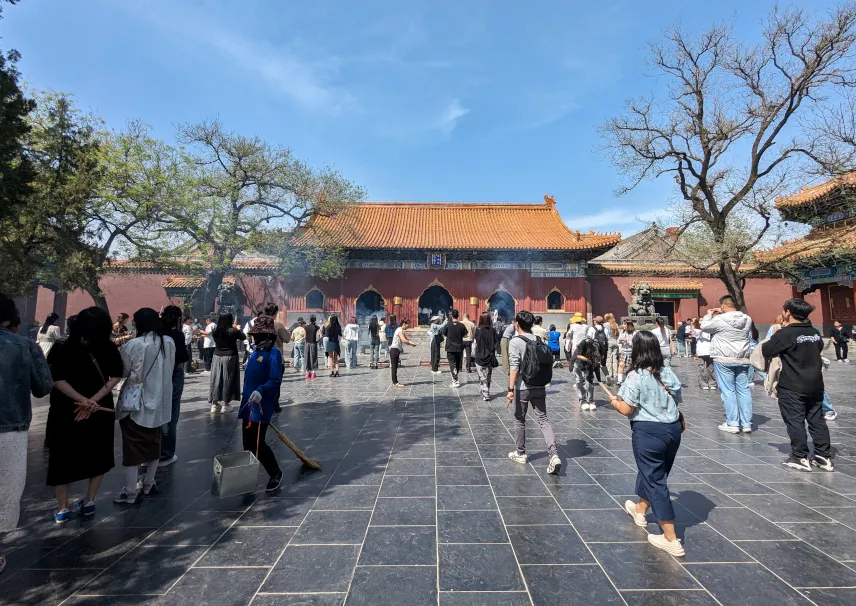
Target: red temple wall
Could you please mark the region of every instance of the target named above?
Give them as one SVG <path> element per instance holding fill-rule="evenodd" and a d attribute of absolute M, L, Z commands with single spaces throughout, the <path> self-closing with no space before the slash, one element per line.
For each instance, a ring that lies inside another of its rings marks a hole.
<path fill-rule="evenodd" d="M 117 274 L 106 274 L 100 282 L 101 289 L 105 293 L 110 313 L 113 318 L 121 312 L 131 315 L 137 310 L 143 307 L 150 307 L 157 310 L 175 301 L 171 301 L 162 285 L 167 276 L 160 274 Z M 72 315 L 95 304 L 92 298 L 86 291 L 77 290 L 68 294 L 67 315 Z M 48 290 L 46 299 L 51 300 L 53 294 Z M 39 303 L 40 309 L 42 297 L 40 292 Z"/>
<path fill-rule="evenodd" d="M 340 278 L 328 281 L 302 278 L 286 282 L 259 276 L 238 277 L 236 283 L 245 293 L 247 303 L 243 312 L 248 315 L 266 301 L 275 301 L 284 310 L 301 312 L 321 311 L 306 309 L 306 293 L 315 286 L 325 294 L 324 312 L 353 316 L 357 298 L 371 286 L 385 298 L 387 311 L 396 313 L 401 317 L 417 318 L 418 297 L 436 280 L 450 292 L 458 309 L 474 317 L 486 308 L 486 300 L 502 285 L 516 301 L 516 309 L 526 309 L 538 313 L 548 313 L 546 298 L 555 287 L 565 296 L 563 312 L 586 312 L 586 281 L 591 287 L 591 311 L 595 315 L 613 312 L 619 317 L 625 314 L 630 298 L 630 287 L 633 282 L 645 279 L 655 283 L 669 280 L 661 277 L 590 276 L 586 278 L 531 278 L 528 271 L 452 271 L 350 269 Z M 102 282 L 112 316 L 123 311 L 130 314 L 142 307 L 159 308 L 180 301 L 168 299 L 162 284 L 167 275 L 162 274 L 114 274 L 105 276 Z M 761 327 L 768 324 L 780 313 L 782 303 L 793 295 L 791 286 L 780 279 L 749 279 L 746 288 L 748 311 Z M 694 279 L 703 283 L 700 298 L 676 299 L 677 317 L 693 317 L 718 304 L 718 298 L 727 292 L 720 280 L 710 278 Z M 53 308 L 54 292 L 40 287 L 35 317 L 40 323 Z M 71 315 L 93 304 L 92 298 L 82 290 L 68 294 L 67 314 Z M 827 321 L 829 303 L 821 289 L 805 298 L 818 308 L 816 322 Z M 393 306 L 393 297 L 401 297 L 403 301 L 399 309 Z M 479 297 L 479 304 L 473 307 L 468 301 L 471 296 Z"/>
<path fill-rule="evenodd" d="M 370 287 L 384 296 L 387 311 L 413 319 L 417 317 L 418 300 L 424 291 L 436 281 L 448 290 L 456 308 L 473 316 L 487 309 L 486 300 L 502 286 L 516 301 L 516 309 L 527 309 L 534 312 L 547 312 L 547 296 L 555 287 L 564 295 L 564 312 L 585 311 L 585 281 L 581 278 L 531 278 L 528 271 L 522 270 L 497 271 L 491 270 L 473 271 L 348 269 L 341 278 L 329 281 L 322 281 L 309 278 L 289 281 L 286 286 L 288 311 L 314 311 L 306 309 L 306 293 L 317 286 L 325 296 L 325 311 L 349 316 L 354 314 L 357 298 Z M 402 297 L 401 308 L 393 309 L 394 297 Z M 470 305 L 469 297 L 479 297 L 479 305 Z"/>
<path fill-rule="evenodd" d="M 591 275 L 587 279 L 592 289 L 592 313 L 599 316 L 611 311 L 618 317 L 626 314 L 626 310 L 631 298 L 630 287 L 634 282 L 647 281 L 652 283 L 665 282 L 701 282 L 703 286 L 698 298 L 675 299 L 677 317 L 682 318 L 697 317 L 709 308 L 717 307 L 719 298 L 727 293 L 725 286 L 720 280 L 713 278 L 671 278 L 648 276 L 613 276 Z M 769 325 L 781 313 L 782 303 L 793 296 L 791 286 L 780 278 L 758 278 L 748 280 L 744 290 L 747 303 L 747 310 L 759 326 Z"/>

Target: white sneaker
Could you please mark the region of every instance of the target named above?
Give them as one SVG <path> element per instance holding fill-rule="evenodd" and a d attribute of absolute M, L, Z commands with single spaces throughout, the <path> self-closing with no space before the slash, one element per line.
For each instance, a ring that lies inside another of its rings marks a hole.
<path fill-rule="evenodd" d="M 219 406 L 215 403 L 216 404 L 212 404 L 210 410 L 211 413 L 215 413 L 219 412 Z"/>
<path fill-rule="evenodd" d="M 126 487 L 123 487 L 119 494 L 115 495 L 112 502 L 119 504 L 132 504 L 136 503 L 139 493 L 134 486 L 134 490 L 130 490 Z"/>
<path fill-rule="evenodd" d="M 845 358 L 844 363 L 848 364 L 850 363 L 850 359 L 848 359 L 850 358 L 846 359 Z"/>
<path fill-rule="evenodd" d="M 227 413 L 228 409 L 227 404 L 226 406 L 225 404 L 220 407 L 220 413 L 223 414 Z"/>
<path fill-rule="evenodd" d="M 824 414 L 824 418 L 827 420 L 831 421 L 836 419 L 838 414 L 834 411 L 829 411 L 825 413 Z"/>
<path fill-rule="evenodd" d="M 550 457 L 550 459 L 547 470 L 547 473 L 550 474 L 558 475 L 562 464 L 561 460 L 558 456 L 554 455 Z"/>
<path fill-rule="evenodd" d="M 753 430 L 752 429 L 751 425 L 747 426 L 742 426 L 741 428 L 741 432 L 744 433 L 752 433 Z"/>
<path fill-rule="evenodd" d="M 740 433 L 740 428 L 737 426 L 731 426 L 726 424 L 728 423 L 724 423 L 720 425 L 719 424 L 718 429 L 725 432 L 735 434 Z"/>
<path fill-rule="evenodd" d="M 685 556 L 685 551 L 679 539 L 672 541 L 667 540 L 664 535 L 656 534 L 648 534 L 648 541 L 651 545 L 660 549 L 674 556 Z"/>
<path fill-rule="evenodd" d="M 443 372 L 439 370 L 435 371 L 432 370 L 431 373 L 435 375 L 443 374 L 441 373 Z"/>
<path fill-rule="evenodd" d="M 840 359 L 836 361 L 838 362 L 836 363 L 843 364 L 844 362 L 844 361 Z"/>
<path fill-rule="evenodd" d="M 526 454 L 518 454 L 517 451 L 513 451 L 508 454 L 508 457 L 511 461 L 522 464 L 527 464 L 528 458 Z"/>
<path fill-rule="evenodd" d="M 707 386 L 701 386 L 700 390 L 709 390 L 711 389 Z"/>
<path fill-rule="evenodd" d="M 458 381 L 454 381 L 452 384 L 453 389 L 454 388 L 458 388 L 460 387 L 460 383 Z"/>
<path fill-rule="evenodd" d="M 633 501 L 627 500 L 624 506 L 625 510 L 633 519 L 634 523 L 638 526 L 643 528 L 647 526 L 647 521 L 646 516 L 636 511 L 636 505 Z"/>

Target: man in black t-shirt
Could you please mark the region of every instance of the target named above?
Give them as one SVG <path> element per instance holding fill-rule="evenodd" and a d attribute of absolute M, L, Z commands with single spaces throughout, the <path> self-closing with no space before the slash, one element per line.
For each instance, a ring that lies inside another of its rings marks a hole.
<path fill-rule="evenodd" d="M 761 346 L 765 360 L 779 355 L 782 366 L 777 389 L 779 407 L 791 441 L 791 455 L 782 463 L 792 468 L 808 472 L 812 471 L 812 466 L 827 471 L 833 471 L 829 431 L 822 413 L 822 406 L 824 390 L 821 353 L 823 346 L 822 336 L 808 321 L 808 316 L 815 308 L 801 299 L 791 299 L 785 302 L 783 309 L 783 327 Z M 814 457 L 810 460 L 805 426 L 806 422 L 814 444 Z"/>
<path fill-rule="evenodd" d="M 453 379 L 452 387 L 459 387 L 458 375 L 462 366 L 464 343 L 468 333 L 467 327 L 462 323 L 458 321 L 459 315 L 459 311 L 453 309 L 450 315 L 450 319 L 442 333 L 447 341 L 445 346 L 450 369 Z"/>
<path fill-rule="evenodd" d="M 312 315 L 309 323 L 304 327 L 305 331 L 305 361 L 306 367 L 305 378 L 315 378 L 316 372 L 318 365 L 317 354 L 317 345 L 319 329 L 316 323 L 316 317 Z"/>

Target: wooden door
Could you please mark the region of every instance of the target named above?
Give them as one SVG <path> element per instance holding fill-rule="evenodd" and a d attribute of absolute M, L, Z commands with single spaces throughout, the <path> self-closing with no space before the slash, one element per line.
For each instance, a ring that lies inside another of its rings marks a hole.
<path fill-rule="evenodd" d="M 854 287 L 837 285 L 829 285 L 828 290 L 830 309 L 830 313 L 832 320 L 849 323 L 856 321 L 856 305 L 854 305 Z"/>

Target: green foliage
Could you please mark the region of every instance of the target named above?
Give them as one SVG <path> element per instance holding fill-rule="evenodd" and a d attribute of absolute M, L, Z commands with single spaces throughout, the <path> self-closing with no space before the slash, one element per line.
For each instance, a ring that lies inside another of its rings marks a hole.
<path fill-rule="evenodd" d="M 84 115 L 74 109 L 67 95 L 51 93 L 34 94 L 38 105 L 29 117 L 27 137 L 24 141 L 27 159 L 34 171 L 28 192 L 20 201 L 16 215 L 3 226 L 9 248 L 0 267 L 0 283 L 13 292 L 26 290 L 34 280 L 57 285 L 65 281 L 78 282 L 88 273 L 93 236 L 87 229 L 85 215 L 87 203 L 96 194 L 101 172 L 101 136 L 98 131 L 99 122 L 94 116 Z"/>
<path fill-rule="evenodd" d="M 217 120 L 181 127 L 178 140 L 185 146 L 183 161 L 184 174 L 182 203 L 166 207 L 157 233 L 162 250 L 171 250 L 173 256 L 191 260 L 197 271 L 205 274 L 204 297 L 207 312 L 212 311 L 219 284 L 239 253 L 252 250 L 282 251 L 296 233 L 308 228 L 315 217 L 336 215 L 364 198 L 364 191 L 331 168 L 317 169 L 294 157 L 290 149 L 270 144 L 258 137 L 248 137 L 226 130 Z M 335 271 L 334 262 L 340 255 L 315 255 L 310 267 L 321 273 Z M 283 254 L 284 259 L 296 258 L 291 254 Z"/>
<path fill-rule="evenodd" d="M 28 116 L 35 108 L 35 102 L 26 97 L 20 86 L 20 74 L 16 67 L 20 56 L 15 50 L 4 53 L 0 49 L 0 232 L 5 234 L 0 241 L 0 291 L 10 294 L 21 294 L 30 286 L 29 271 L 18 263 L 8 263 L 20 255 L 20 242 L 16 241 L 13 230 L 32 190 L 31 183 L 35 175 L 35 171 L 26 153 L 26 142 L 30 129 Z M 0 17 L 2 17 L 2 4 L 0 4 Z"/>

